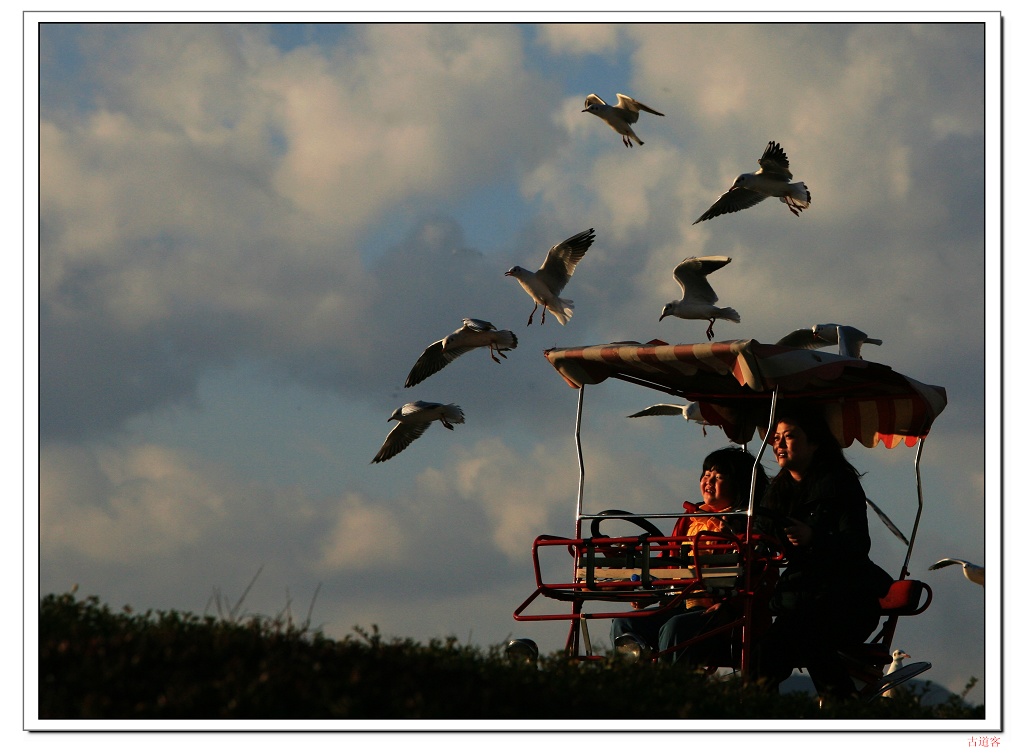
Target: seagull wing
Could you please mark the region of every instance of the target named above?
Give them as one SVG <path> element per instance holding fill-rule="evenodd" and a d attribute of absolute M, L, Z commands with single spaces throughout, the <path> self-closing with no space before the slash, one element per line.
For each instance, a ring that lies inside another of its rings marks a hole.
<path fill-rule="evenodd" d="M 468 326 L 453 333 L 447 337 L 428 346 L 417 360 L 410 372 L 405 383 L 406 388 L 412 387 L 443 368 L 460 356 L 485 343 L 473 341 L 480 338 L 465 337 L 465 333 L 478 333 L 482 331 Z"/>
<path fill-rule="evenodd" d="M 675 404 L 656 404 L 647 407 L 635 413 L 627 416 L 631 418 L 637 417 L 652 416 L 677 415 L 683 415 L 687 406 Z"/>
<path fill-rule="evenodd" d="M 606 102 L 602 98 L 595 94 L 591 93 L 585 98 L 585 102 L 584 109 L 589 106 L 593 104 L 597 104 L 606 105 Z"/>
<path fill-rule="evenodd" d="M 930 570 L 934 570 L 954 565 L 960 565 L 961 567 L 968 563 L 963 560 L 948 558 L 944 558 L 935 563 L 927 568 Z"/>
<path fill-rule="evenodd" d="M 393 457 L 402 451 L 412 442 L 423 434 L 430 425 L 430 422 L 399 422 L 389 433 L 378 452 L 371 462 L 374 463 L 383 462 Z"/>
<path fill-rule="evenodd" d="M 627 122 L 631 124 L 637 122 L 640 110 L 659 116 L 665 115 L 641 103 L 627 95 L 617 93 L 617 102 L 616 107 L 623 111 L 621 117 Z"/>
<path fill-rule="evenodd" d="M 761 167 L 759 172 L 770 174 L 781 177 L 788 181 L 792 179 L 792 174 L 789 169 L 789 161 L 787 156 L 781 146 L 774 141 L 770 141 L 762 156 L 758 161 Z"/>
<path fill-rule="evenodd" d="M 470 318 L 463 318 L 463 325 L 465 327 L 479 331 L 487 331 L 494 330 L 497 328 L 491 323 L 483 320 Z"/>
<path fill-rule="evenodd" d="M 693 224 L 716 217 L 723 214 L 731 213 L 754 206 L 765 199 L 767 195 L 745 188 L 735 188 L 728 191 L 720 196 L 710 208 L 696 220 Z"/>
<path fill-rule="evenodd" d="M 778 340 L 776 344 L 796 348 L 814 349 L 824 347 L 827 343 L 823 340 L 815 336 L 813 330 L 809 328 L 795 330 Z"/>
<path fill-rule="evenodd" d="M 559 295 L 573 273 L 576 266 L 594 241 L 595 236 L 593 228 L 583 231 L 551 247 L 537 275 L 554 295 Z"/>
<path fill-rule="evenodd" d="M 867 505 L 872 509 L 887 528 L 908 547 L 910 545 L 904 534 L 900 530 L 888 516 L 874 503 L 869 499 L 866 498 Z"/>
<path fill-rule="evenodd" d="M 708 275 L 731 261 L 731 257 L 721 256 L 709 256 L 705 257 L 689 257 L 675 267 L 673 274 L 683 293 L 683 302 L 699 302 L 714 304 L 719 300 L 717 295 L 707 280 Z"/>
<path fill-rule="evenodd" d="M 406 388 L 412 387 L 443 368 L 450 363 L 451 358 L 446 357 L 443 346 L 444 340 L 439 340 L 427 347 L 417 360 L 408 375 L 405 384 Z"/>

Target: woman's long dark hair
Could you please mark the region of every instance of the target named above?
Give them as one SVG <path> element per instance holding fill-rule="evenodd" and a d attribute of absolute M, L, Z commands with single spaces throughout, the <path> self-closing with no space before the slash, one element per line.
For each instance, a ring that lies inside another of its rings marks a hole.
<path fill-rule="evenodd" d="M 831 430 L 822 412 L 813 405 L 801 403 L 781 404 L 776 410 L 775 425 L 771 429 L 772 434 L 780 422 L 797 426 L 805 433 L 809 442 L 817 446 L 811 465 L 805 475 L 804 480 L 812 478 L 820 473 L 831 471 L 850 474 L 858 479 L 862 474 L 846 459 L 841 445 Z M 797 484 L 792 478 L 788 470 L 782 469 L 774 478 L 764 497 L 764 507 L 788 514 L 796 496 L 793 492 Z"/>
<path fill-rule="evenodd" d="M 727 478 L 733 491 L 733 507 L 745 508 L 749 501 L 751 477 L 755 464 L 755 457 L 741 447 L 726 447 L 708 454 L 703 463 L 702 473 L 715 469 Z M 768 477 L 761 465 L 757 464 L 755 484 L 755 502 L 760 501 L 768 484 Z"/>

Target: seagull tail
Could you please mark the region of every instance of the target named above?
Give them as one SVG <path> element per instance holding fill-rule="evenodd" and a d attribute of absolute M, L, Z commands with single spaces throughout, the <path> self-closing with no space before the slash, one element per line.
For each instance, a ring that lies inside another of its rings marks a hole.
<path fill-rule="evenodd" d="M 518 339 L 512 331 L 508 330 L 500 330 L 496 333 L 495 340 L 496 344 L 499 348 L 506 349 L 515 349 L 518 344 Z"/>
<path fill-rule="evenodd" d="M 739 313 L 733 308 L 729 307 L 729 308 L 720 309 L 716 318 L 723 319 L 740 324 L 741 319 Z"/>
<path fill-rule="evenodd" d="M 806 184 L 802 182 L 789 185 L 788 202 L 786 195 L 780 199 L 786 203 L 790 203 L 801 210 L 807 208 L 811 202 L 811 196 Z"/>
<path fill-rule="evenodd" d="M 549 312 L 553 314 L 562 325 L 566 325 L 572 317 L 574 313 L 574 302 L 569 299 L 557 298 L 554 305 L 548 307 Z"/>

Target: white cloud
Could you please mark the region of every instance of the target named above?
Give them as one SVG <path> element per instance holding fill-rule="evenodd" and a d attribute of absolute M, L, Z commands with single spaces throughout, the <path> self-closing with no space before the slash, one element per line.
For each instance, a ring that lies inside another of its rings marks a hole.
<path fill-rule="evenodd" d="M 225 498 L 230 486 L 213 480 L 209 467 L 204 473 L 196 468 L 197 460 L 165 448 L 146 445 L 119 450 L 105 448 L 91 454 L 79 447 L 44 445 L 40 454 L 40 542 L 44 558 L 64 549 L 102 561 L 125 564 L 174 551 L 196 540 L 212 527 L 221 523 L 226 517 Z M 83 485 L 82 477 L 92 481 Z"/>
<path fill-rule="evenodd" d="M 585 24 L 546 24 L 538 26 L 538 41 L 547 47 L 548 51 L 555 55 L 579 54 L 613 54 L 617 48 L 622 26 L 615 24 Z"/>
<path fill-rule="evenodd" d="M 340 502 L 341 506 L 334 529 L 323 543 L 321 553 L 315 568 L 322 572 L 342 570 L 349 572 L 357 572 L 375 569 L 386 563 L 404 560 L 403 552 L 407 551 L 409 544 L 409 535 L 401 516 L 381 505 L 374 506 L 360 493 L 348 493 Z"/>
<path fill-rule="evenodd" d="M 679 294 L 670 271 L 684 256 L 725 252 L 735 261 L 714 276 L 723 303 L 740 309 L 744 323 L 716 326 L 718 336 L 770 339 L 819 321 L 846 321 L 884 339 L 877 358 L 912 376 L 949 387 L 951 403 L 928 445 L 926 483 L 935 496 L 915 558 L 926 556 L 950 515 L 962 516 L 965 531 L 981 531 L 978 458 L 950 447 L 980 446 L 981 172 L 979 39 L 955 26 L 564 26 L 538 29 L 539 46 L 523 49 L 529 35 L 512 26 L 354 26 L 339 45 L 276 50 L 256 27 L 154 26 L 109 38 L 103 27 L 83 27 L 84 109 L 44 109 L 41 125 L 41 372 L 44 424 L 51 434 L 82 436 L 122 428 L 124 417 L 152 414 L 104 446 L 43 443 L 41 469 L 44 584 L 94 580 L 102 597 L 143 606 L 188 602 L 215 583 L 245 584 L 264 562 L 272 608 L 284 588 L 324 584 L 317 613 L 405 634 L 486 620 L 490 628 L 532 589 L 529 546 L 538 533 L 568 534 L 578 479 L 571 434 L 576 396 L 542 359 L 543 348 L 624 339 L 700 340 L 703 324 L 656 321 L 662 305 Z M 614 419 L 587 422 L 587 491 L 592 509 L 673 509 L 697 492 L 694 465 L 724 438 L 668 423 L 623 423 L 622 416 L 658 398 L 605 385 Z M 623 73 L 665 118 L 642 115 L 636 128 L 647 144 L 626 150 L 606 125 L 580 111 L 579 93 L 560 89 L 567 54 L 592 55 L 599 65 L 629 58 Z M 513 263 L 538 264 L 549 245 L 593 225 L 598 240 L 566 288 L 579 313 L 569 326 L 525 326 L 529 300 L 501 272 Z M 270 365 L 266 371 L 338 392 L 280 432 L 252 420 L 281 397 L 277 385 L 226 406 L 197 398 L 198 376 L 239 359 Z M 780 139 L 815 200 L 798 220 L 776 200 L 695 226 L 691 224 L 740 172 L 752 170 L 768 139 Z M 457 327 L 462 316 L 480 316 L 517 332 L 521 345 L 499 367 L 480 353 L 468 354 L 407 396 L 400 385 L 422 348 Z M 385 466 L 368 466 L 391 408 L 418 398 L 459 401 L 468 419 L 454 434 L 428 435 Z M 220 460 L 251 445 L 298 483 L 253 482 Z M 481 196 L 495 196 L 493 213 L 515 232 L 494 232 L 476 249 L 463 240 Z M 184 451 L 207 419 L 246 427 L 226 433 L 245 447 Z M 193 400 L 195 418 L 171 421 L 154 407 Z M 326 448 L 315 480 L 304 475 L 310 445 Z M 888 494 L 889 467 L 867 479 Z M 781 64 L 764 63 L 765 47 L 783 52 Z"/>

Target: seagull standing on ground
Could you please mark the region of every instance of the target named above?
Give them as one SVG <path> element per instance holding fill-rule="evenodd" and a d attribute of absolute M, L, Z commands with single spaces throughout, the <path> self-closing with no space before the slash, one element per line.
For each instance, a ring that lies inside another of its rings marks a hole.
<path fill-rule="evenodd" d="M 664 114 L 641 103 L 629 96 L 617 92 L 617 103 L 613 106 L 609 105 L 597 95 L 592 93 L 585 98 L 585 107 L 581 112 L 594 114 L 603 120 L 620 135 L 625 146 L 632 147 L 631 138 L 641 145 L 645 144 L 632 130 L 631 125 L 637 122 L 640 110 L 659 116 Z"/>
<path fill-rule="evenodd" d="M 424 350 L 412 368 L 405 383 L 406 388 L 412 387 L 443 368 L 464 353 L 477 348 L 489 347 L 491 360 L 500 363 L 494 352 L 506 359 L 505 350 L 516 349 L 518 342 L 517 337 L 510 330 L 497 330 L 493 324 L 479 319 L 465 318 L 462 327 L 444 338 L 433 343 Z"/>
<path fill-rule="evenodd" d="M 689 257 L 675 267 L 673 274 L 682 291 L 682 299 L 669 302 L 664 306 L 659 321 L 670 315 L 683 319 L 708 320 L 709 324 L 706 334 L 710 341 L 714 336 L 713 329 L 714 322 L 720 318 L 739 323 L 740 315 L 732 308 L 720 308 L 714 305 L 718 301 L 718 297 L 707 280 L 707 275 L 731 262 L 731 258 L 724 256 L 707 256 L 705 257 Z"/>
<path fill-rule="evenodd" d="M 779 340 L 777 344 L 801 348 L 814 349 L 831 345 L 838 345 L 840 355 L 855 358 L 861 358 L 862 345 L 866 343 L 881 345 L 883 340 L 868 337 L 866 333 L 852 326 L 828 323 L 815 325 L 809 329 L 797 329 Z"/>
<path fill-rule="evenodd" d="M 446 429 L 453 430 L 453 423 L 464 424 L 464 415 L 459 405 L 419 401 L 407 403 L 394 411 L 387 421 L 395 420 L 399 423 L 390 431 L 380 449 L 371 463 L 383 462 L 393 457 L 402 451 L 412 442 L 423 434 L 433 421 L 438 420 Z"/>
<path fill-rule="evenodd" d="M 694 224 L 728 213 L 739 211 L 754 206 L 770 196 L 777 197 L 788 206 L 791 212 L 796 216 L 811 204 L 811 197 L 809 191 L 803 182 L 791 183 L 792 175 L 789 169 L 789 160 L 781 146 L 771 140 L 759 161 L 760 167 L 756 172 L 742 174 L 736 178 L 731 188 L 719 197 L 713 205 L 692 224 Z"/>
<path fill-rule="evenodd" d="M 969 580 L 984 587 L 985 581 L 985 568 L 962 559 L 952 558 L 944 558 L 935 563 L 927 569 L 934 570 L 946 567 L 952 565 L 961 565 L 965 576 Z"/>
<path fill-rule="evenodd" d="M 519 266 L 515 266 L 508 270 L 504 275 L 514 277 L 536 303 L 527 322 L 528 327 L 538 306 L 543 306 L 541 324 L 545 321 L 546 311 L 550 309 L 552 313 L 563 326 L 573 315 L 573 300 L 558 297 L 572 275 L 576 266 L 594 241 L 595 236 L 593 228 L 575 235 L 550 248 L 543 263 L 537 272 L 531 272 Z"/>
<path fill-rule="evenodd" d="M 903 667 L 902 660 L 906 658 L 912 658 L 911 656 L 900 649 L 895 649 L 892 654 L 892 661 L 884 676 L 887 676 L 894 673 Z M 893 697 L 895 694 L 895 688 L 890 688 L 883 693 L 883 697 Z"/>

